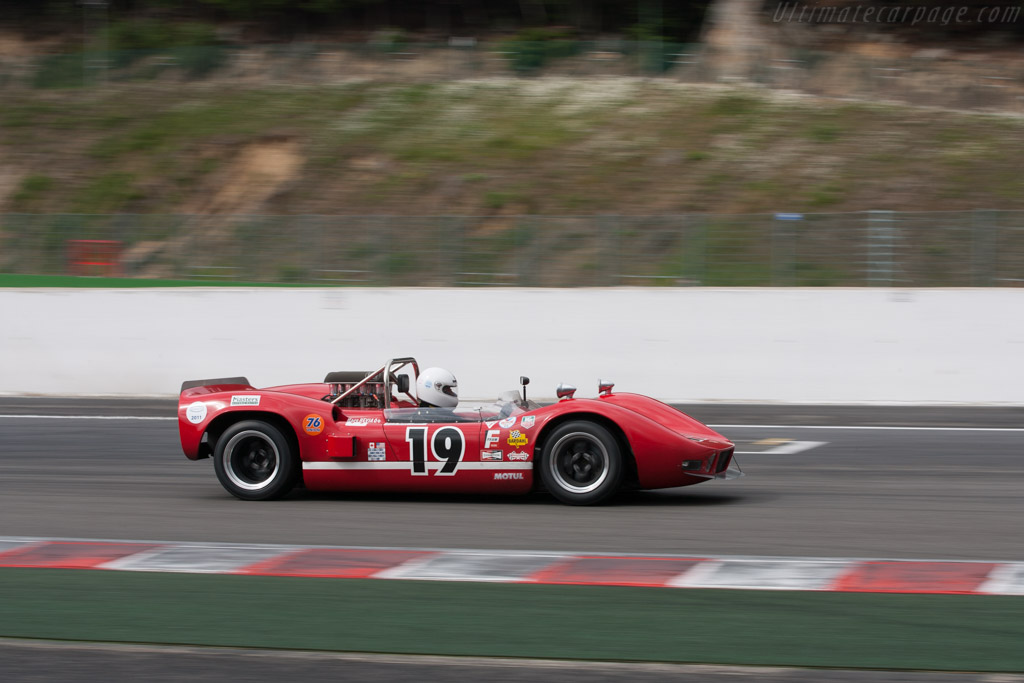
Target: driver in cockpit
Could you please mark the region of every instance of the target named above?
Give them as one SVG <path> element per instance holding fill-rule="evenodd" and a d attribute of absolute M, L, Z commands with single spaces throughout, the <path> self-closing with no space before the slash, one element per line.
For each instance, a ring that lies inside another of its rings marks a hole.
<path fill-rule="evenodd" d="M 455 408 L 458 404 L 458 384 L 454 375 L 449 371 L 442 368 L 433 367 L 422 370 L 417 379 L 417 398 L 421 407 Z"/>

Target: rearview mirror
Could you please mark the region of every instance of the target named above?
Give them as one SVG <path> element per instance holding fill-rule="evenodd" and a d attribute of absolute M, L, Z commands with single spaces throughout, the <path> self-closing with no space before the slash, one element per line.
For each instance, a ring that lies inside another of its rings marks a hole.
<path fill-rule="evenodd" d="M 563 383 L 556 386 L 556 395 L 561 400 L 572 399 L 577 389 L 575 386 Z"/>

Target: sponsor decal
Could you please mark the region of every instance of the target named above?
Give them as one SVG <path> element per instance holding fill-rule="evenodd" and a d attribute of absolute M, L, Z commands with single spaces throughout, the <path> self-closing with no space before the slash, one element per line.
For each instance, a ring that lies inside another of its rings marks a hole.
<path fill-rule="evenodd" d="M 359 427 L 374 424 L 381 424 L 382 422 L 381 418 L 371 417 L 358 417 L 356 418 L 349 418 L 346 422 L 346 426 L 351 427 Z"/>
<path fill-rule="evenodd" d="M 528 437 L 518 430 L 514 430 L 510 432 L 507 441 L 508 444 L 516 448 L 520 448 L 527 445 L 529 441 Z"/>
<path fill-rule="evenodd" d="M 506 472 L 504 473 L 494 473 L 494 480 L 524 480 L 524 474 L 520 472 Z"/>
<path fill-rule="evenodd" d="M 524 452 L 514 452 L 506 454 L 509 461 L 525 461 L 529 459 L 529 454 Z"/>
<path fill-rule="evenodd" d="M 512 427 L 516 421 L 516 417 L 510 417 L 502 420 L 498 423 L 499 427 L 506 429 Z"/>
<path fill-rule="evenodd" d="M 324 425 L 324 420 L 319 414 L 309 414 L 303 418 L 303 430 L 310 435 L 318 435 L 323 431 Z"/>
<path fill-rule="evenodd" d="M 431 389 L 433 385 L 432 380 L 428 379 L 424 381 L 424 387 L 429 389 L 430 387 Z"/>
<path fill-rule="evenodd" d="M 525 416 L 521 418 L 521 424 L 522 428 L 526 429 L 530 429 L 535 424 L 536 416 Z"/>
<path fill-rule="evenodd" d="M 384 461 L 386 458 L 386 453 L 385 442 L 370 442 L 368 445 L 368 461 Z"/>
<path fill-rule="evenodd" d="M 236 396 L 232 395 L 230 402 L 230 406 L 259 406 L 261 397 L 260 395 L 246 395 Z"/>
<path fill-rule="evenodd" d="M 497 425 L 497 421 L 485 421 L 484 423 L 485 425 L 488 429 L 493 428 L 496 423 Z"/>
<path fill-rule="evenodd" d="M 207 418 L 207 406 L 201 402 L 193 402 L 186 408 L 186 416 L 189 422 L 195 424 L 200 424 Z"/>
<path fill-rule="evenodd" d="M 485 439 L 484 448 L 489 449 L 499 444 L 500 438 L 500 430 L 495 429 L 491 429 L 486 432 Z"/>
<path fill-rule="evenodd" d="M 481 461 L 489 462 L 492 461 L 503 461 L 503 452 L 499 450 L 485 450 L 481 452 Z"/>

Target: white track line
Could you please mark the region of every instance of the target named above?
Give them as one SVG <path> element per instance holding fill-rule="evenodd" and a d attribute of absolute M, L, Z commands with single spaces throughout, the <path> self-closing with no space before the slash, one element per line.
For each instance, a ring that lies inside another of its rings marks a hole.
<path fill-rule="evenodd" d="M 775 425 L 753 424 L 709 424 L 708 426 L 717 429 L 806 429 L 829 430 L 875 430 L 898 431 L 951 431 L 974 432 L 1024 432 L 1024 428 L 997 428 L 975 427 L 938 427 L 916 426 L 851 426 L 833 425 L 829 426 L 817 425 Z"/>
<path fill-rule="evenodd" d="M 812 441 L 791 441 L 779 445 L 775 447 L 759 453 L 765 455 L 793 455 L 822 446 L 827 445 L 828 442 Z"/>

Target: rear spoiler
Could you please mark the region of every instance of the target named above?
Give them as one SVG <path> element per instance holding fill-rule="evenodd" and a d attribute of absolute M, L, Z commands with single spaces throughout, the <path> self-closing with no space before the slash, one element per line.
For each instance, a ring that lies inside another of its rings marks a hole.
<path fill-rule="evenodd" d="M 229 378 L 224 378 L 193 380 L 182 382 L 180 393 L 184 393 L 186 390 L 200 387 L 210 387 L 212 391 L 217 391 L 236 388 L 255 389 L 250 384 L 248 379 L 244 377 L 233 377 Z"/>

